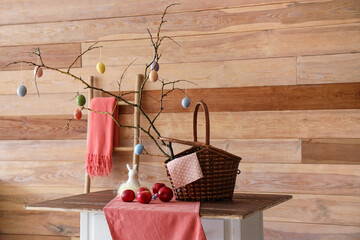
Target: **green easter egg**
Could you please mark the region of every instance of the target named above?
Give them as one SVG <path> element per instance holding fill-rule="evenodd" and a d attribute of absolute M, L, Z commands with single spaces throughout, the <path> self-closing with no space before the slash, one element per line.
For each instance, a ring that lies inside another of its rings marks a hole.
<path fill-rule="evenodd" d="M 86 97 L 85 99 L 84 95 L 80 94 L 81 95 L 78 95 L 76 100 L 77 104 L 77 105 L 81 106 L 85 105 L 86 101 Z"/>

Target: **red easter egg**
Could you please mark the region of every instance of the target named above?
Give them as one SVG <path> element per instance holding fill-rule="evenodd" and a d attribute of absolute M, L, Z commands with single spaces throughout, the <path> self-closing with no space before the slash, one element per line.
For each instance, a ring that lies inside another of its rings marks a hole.
<path fill-rule="evenodd" d="M 80 120 L 82 116 L 82 111 L 81 113 L 80 109 L 76 109 L 74 112 L 74 119 L 79 120 Z"/>

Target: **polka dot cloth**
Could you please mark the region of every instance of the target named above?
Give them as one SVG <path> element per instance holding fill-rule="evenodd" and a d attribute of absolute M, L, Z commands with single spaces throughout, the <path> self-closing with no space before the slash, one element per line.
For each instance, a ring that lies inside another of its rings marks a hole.
<path fill-rule="evenodd" d="M 196 153 L 192 153 L 192 154 L 187 155 L 173 160 L 166 164 L 173 183 L 176 188 L 182 187 L 203 177 L 203 174 L 197 157 Z"/>

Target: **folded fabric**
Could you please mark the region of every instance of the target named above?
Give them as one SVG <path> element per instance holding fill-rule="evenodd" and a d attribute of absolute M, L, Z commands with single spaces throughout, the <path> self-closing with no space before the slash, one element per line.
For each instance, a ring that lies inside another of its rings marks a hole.
<path fill-rule="evenodd" d="M 167 168 L 171 177 L 173 183 L 176 188 L 182 187 L 203 177 L 203 174 L 196 153 L 193 153 L 179 158 L 177 158 L 167 163 Z"/>
<path fill-rule="evenodd" d="M 89 107 L 94 111 L 103 112 L 103 113 L 98 113 L 90 111 L 89 118 L 89 123 L 86 158 L 86 169 L 87 173 L 90 177 L 97 176 L 109 175 L 112 168 L 112 155 L 113 147 L 118 145 L 118 126 L 109 114 L 103 114 L 104 112 L 112 113 L 116 120 L 118 117 L 118 107 L 116 107 L 117 101 L 116 97 L 108 97 L 104 98 L 93 98 Z"/>
<path fill-rule="evenodd" d="M 173 200 L 169 202 L 162 202 L 157 199 L 148 204 L 141 204 L 135 201 L 133 202 L 123 202 L 119 196 L 118 196 L 105 206 L 104 211 L 106 218 L 113 240 L 189 240 L 206 240 L 205 234 L 203 230 L 199 214 L 200 202 L 182 202 Z"/>

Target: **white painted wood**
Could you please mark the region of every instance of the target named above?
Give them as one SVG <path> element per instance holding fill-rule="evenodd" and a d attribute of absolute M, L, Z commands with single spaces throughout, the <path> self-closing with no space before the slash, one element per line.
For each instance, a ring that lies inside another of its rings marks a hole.
<path fill-rule="evenodd" d="M 207 240 L 219 240 L 224 239 L 224 220 L 222 219 L 212 219 L 202 218 L 201 220 L 202 224 Z"/>
<path fill-rule="evenodd" d="M 94 240 L 112 240 L 111 234 L 106 220 L 105 215 L 104 213 L 93 213 L 94 230 L 93 234 L 94 238 Z"/>
<path fill-rule="evenodd" d="M 207 240 L 263 240 L 263 215 L 262 210 L 243 219 L 221 219 L 201 218 L 201 220 Z M 80 225 L 80 240 L 112 240 L 111 236 L 104 213 L 102 212 L 81 212 Z"/>

